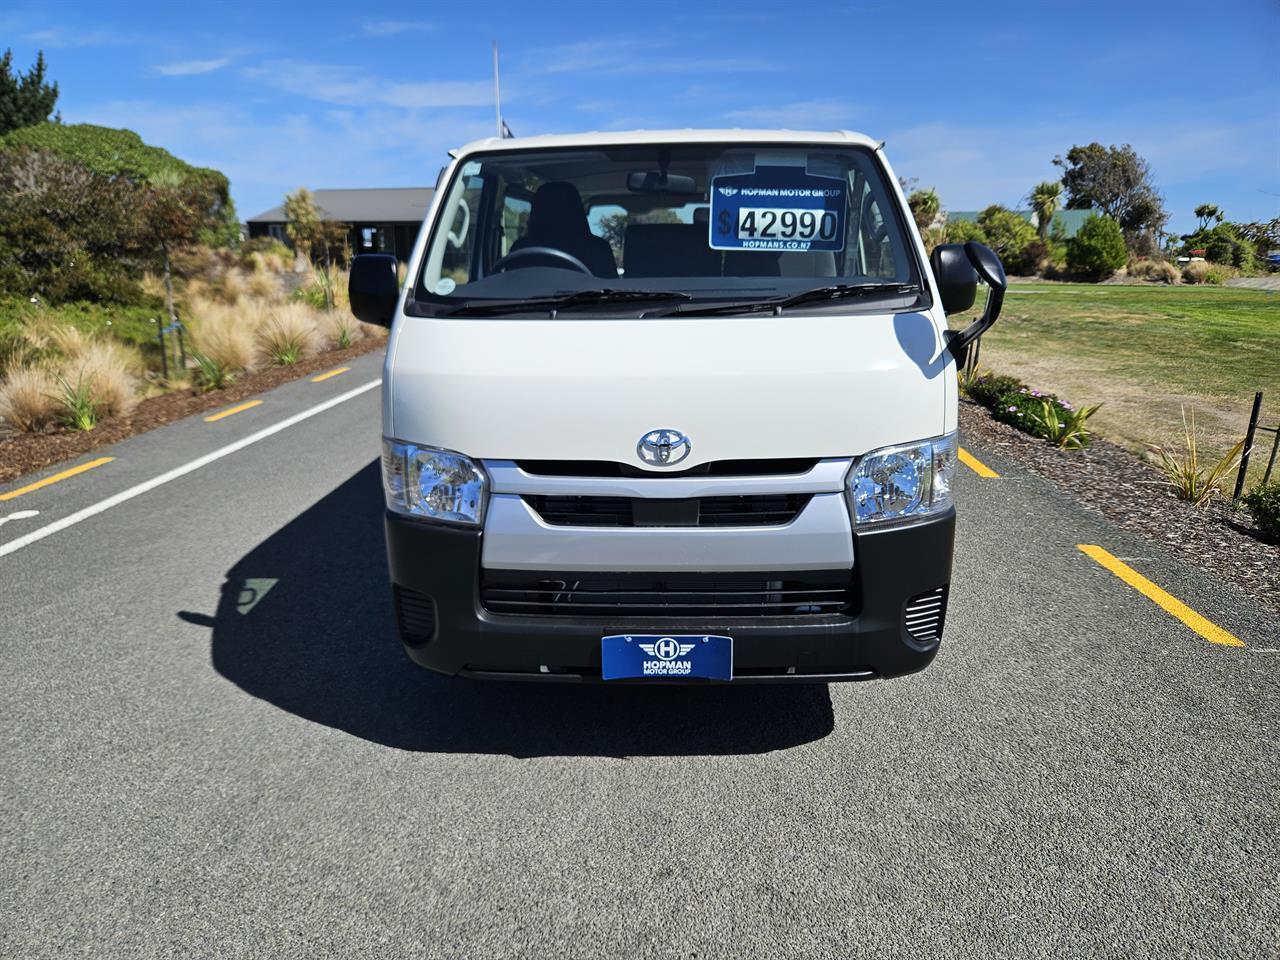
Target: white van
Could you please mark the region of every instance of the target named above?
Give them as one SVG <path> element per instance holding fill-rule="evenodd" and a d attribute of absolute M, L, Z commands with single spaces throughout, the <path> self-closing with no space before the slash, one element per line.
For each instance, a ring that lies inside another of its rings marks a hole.
<path fill-rule="evenodd" d="M 935 657 L 942 634 L 952 570 L 957 411 L 956 358 L 997 316 L 1005 284 L 999 260 L 980 244 L 938 247 L 929 263 L 897 180 L 875 140 L 849 132 L 686 130 L 483 140 L 451 153 L 400 290 L 394 257 L 356 257 L 350 280 L 351 307 L 362 320 L 391 326 L 383 385 L 383 468 L 389 565 L 400 635 L 414 662 L 445 674 L 504 679 L 680 681 L 832 681 L 894 676 L 922 669 Z M 972 307 L 979 273 L 992 289 L 983 316 L 957 335 L 947 330 L 946 313 Z"/>

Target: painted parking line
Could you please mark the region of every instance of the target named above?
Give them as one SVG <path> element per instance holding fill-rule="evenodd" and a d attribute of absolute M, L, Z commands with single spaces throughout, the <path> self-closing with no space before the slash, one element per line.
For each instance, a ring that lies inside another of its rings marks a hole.
<path fill-rule="evenodd" d="M 380 386 L 383 380 L 378 378 L 260 430 L 252 434 L 100 501 L 7 543 L 0 544 L 0 557 L 9 554 L 172 481 L 247 447 Z"/>
<path fill-rule="evenodd" d="M 985 478 L 999 478 L 1000 475 L 975 457 L 969 452 L 963 448 L 958 448 L 958 456 L 960 461 L 978 475 Z"/>
<path fill-rule="evenodd" d="M 311 382 L 316 383 L 324 381 L 350 371 L 351 367 L 340 367 L 318 375 L 311 378 Z"/>
<path fill-rule="evenodd" d="M 1245 643 L 1230 633 L 1210 621 L 1156 585 L 1100 546 L 1089 544 L 1077 544 L 1079 550 L 1180 621 L 1209 642 L 1230 647 L 1246 647 Z"/>
<path fill-rule="evenodd" d="M 249 401 L 245 403 L 220 411 L 219 412 L 203 418 L 205 422 L 215 422 L 263 404 L 261 399 Z"/>
<path fill-rule="evenodd" d="M 0 495 L 0 502 L 11 500 L 23 495 L 43 488 L 113 461 L 114 457 L 103 457 L 78 465 L 17 489 Z"/>

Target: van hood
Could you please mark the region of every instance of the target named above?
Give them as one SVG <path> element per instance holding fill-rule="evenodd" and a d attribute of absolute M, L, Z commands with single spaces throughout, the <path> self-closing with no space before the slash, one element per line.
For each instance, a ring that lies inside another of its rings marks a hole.
<path fill-rule="evenodd" d="M 955 428 L 955 367 L 934 321 L 926 312 L 733 317 L 499 319 L 401 317 L 389 345 L 384 382 L 384 433 L 398 439 L 457 451 L 478 459 L 603 460 L 663 471 L 640 462 L 636 448 L 643 435 L 657 429 L 677 429 L 689 438 L 691 451 L 678 470 L 717 460 L 846 457 L 883 446 L 936 436 Z"/>

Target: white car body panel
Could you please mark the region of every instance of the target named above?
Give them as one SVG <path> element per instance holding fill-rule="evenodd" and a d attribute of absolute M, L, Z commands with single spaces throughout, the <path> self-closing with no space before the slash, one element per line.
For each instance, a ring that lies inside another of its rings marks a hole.
<path fill-rule="evenodd" d="M 946 432 L 947 381 L 954 378 L 954 363 L 944 351 L 935 324 L 926 314 L 797 314 L 740 318 L 596 319 L 403 318 L 398 326 L 390 409 L 395 438 L 453 450 L 481 459 L 614 460 L 663 473 L 664 467 L 641 464 L 635 449 L 642 435 L 657 428 L 677 428 L 691 439 L 691 453 L 678 468 L 727 459 L 849 456 L 882 446 L 936 436 Z"/>
<path fill-rule="evenodd" d="M 957 386 L 954 358 L 942 347 L 945 322 L 932 272 L 920 270 L 935 306 L 899 314 L 828 310 L 739 317 L 679 317 L 638 320 L 591 316 L 587 310 L 559 319 L 480 317 L 451 319 L 404 316 L 410 282 L 402 292 L 384 366 L 383 427 L 385 436 L 454 450 L 481 459 L 557 459 L 614 460 L 659 473 L 665 468 L 642 464 L 635 452 L 640 436 L 656 428 L 675 428 L 691 438 L 691 452 L 679 469 L 722 459 L 857 456 L 874 448 L 932 437 L 957 429 Z M 907 202 L 878 142 L 860 133 L 728 129 L 604 132 L 475 141 L 453 152 L 441 184 L 472 154 L 542 148 L 657 143 L 733 142 L 856 145 L 875 149 L 897 202 L 905 212 Z M 417 274 L 445 194 L 437 189 L 410 261 L 408 278 Z M 928 258 L 908 215 L 907 237 L 924 265 Z"/>

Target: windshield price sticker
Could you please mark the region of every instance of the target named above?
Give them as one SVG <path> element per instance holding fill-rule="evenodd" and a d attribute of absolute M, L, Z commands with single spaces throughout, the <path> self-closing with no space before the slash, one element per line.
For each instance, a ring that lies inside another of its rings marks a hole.
<path fill-rule="evenodd" d="M 720 250 L 839 251 L 844 249 L 847 184 L 845 179 L 811 175 L 803 167 L 781 166 L 760 166 L 752 173 L 716 177 L 712 179 L 709 246 Z"/>

